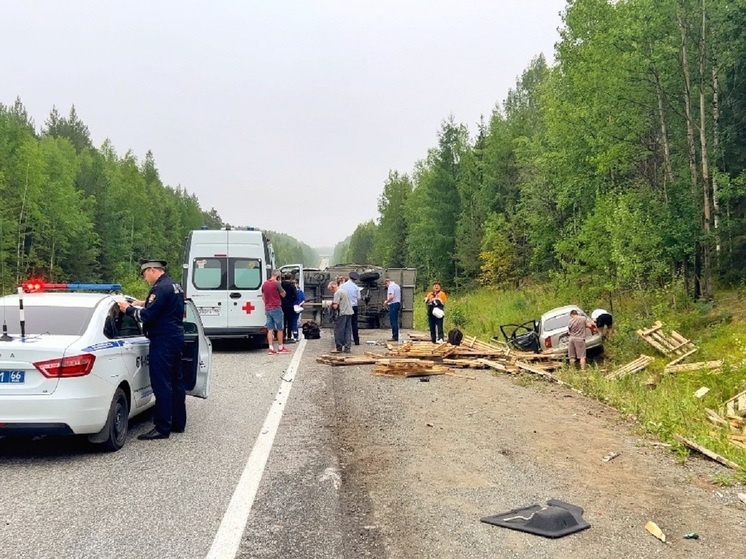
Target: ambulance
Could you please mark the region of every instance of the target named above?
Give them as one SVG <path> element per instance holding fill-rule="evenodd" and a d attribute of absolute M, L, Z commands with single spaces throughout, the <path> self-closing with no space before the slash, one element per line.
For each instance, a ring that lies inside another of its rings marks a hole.
<path fill-rule="evenodd" d="M 264 232 L 253 227 L 239 228 L 228 227 L 218 230 L 203 229 L 191 231 L 187 236 L 184 251 L 182 286 L 187 297 L 193 300 L 203 323 L 206 335 L 212 339 L 243 338 L 259 342 L 266 341 L 266 321 L 264 304 L 261 294 L 262 283 L 271 276 L 272 271 L 276 266 L 274 252 L 270 240 Z M 290 272 L 303 289 L 303 267 L 300 263 L 280 267 L 283 273 Z"/>

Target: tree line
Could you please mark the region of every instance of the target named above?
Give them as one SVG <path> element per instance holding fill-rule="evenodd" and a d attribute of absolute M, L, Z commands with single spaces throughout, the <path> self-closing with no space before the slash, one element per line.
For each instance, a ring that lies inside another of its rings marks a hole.
<path fill-rule="evenodd" d="M 122 282 L 137 275 L 137 262 L 140 257 L 160 257 L 169 260 L 172 272 L 178 275 L 187 232 L 205 226 L 214 230 L 227 225 L 215 209 L 203 210 L 196 196 L 182 188 L 165 185 L 160 178 L 153 155 L 149 150 L 141 162 L 130 150 L 119 156 L 108 139 L 99 148 L 93 147 L 88 129 L 78 116 L 74 105 L 64 117 L 54 107 L 39 132 L 20 99 L 11 106 L 0 105 L 0 210 L 0 278 L 3 292 L 13 291 L 18 284 L 29 278 L 39 278 L 53 282 Z M 318 265 L 318 257 L 311 248 L 286 235 L 276 234 L 274 240 L 278 262 Z"/>
<path fill-rule="evenodd" d="M 407 173 L 392 170 L 384 182 L 376 220 L 359 225 L 340 252 L 348 262 L 375 262 L 387 267 L 415 266 L 423 283 L 438 279 L 448 285 L 520 285 L 523 281 L 551 279 L 595 291 L 598 296 L 683 282 L 694 297 L 712 299 L 714 283 L 742 281 L 741 263 L 746 255 L 746 72 L 746 0 L 570 0 L 563 11 L 559 42 L 555 46 L 555 63 L 550 67 L 542 55 L 533 59 L 500 105 L 479 122 L 474 134 L 451 117 L 442 122 L 435 146 Z"/>

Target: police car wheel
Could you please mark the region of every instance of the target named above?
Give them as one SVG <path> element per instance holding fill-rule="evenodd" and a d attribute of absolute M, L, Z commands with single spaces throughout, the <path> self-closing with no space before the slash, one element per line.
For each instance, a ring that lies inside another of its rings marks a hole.
<path fill-rule="evenodd" d="M 110 451 L 116 451 L 122 448 L 125 443 L 128 430 L 129 405 L 124 391 L 119 387 L 114 394 L 107 421 L 108 429 L 108 437 L 104 443 L 104 448 Z"/>

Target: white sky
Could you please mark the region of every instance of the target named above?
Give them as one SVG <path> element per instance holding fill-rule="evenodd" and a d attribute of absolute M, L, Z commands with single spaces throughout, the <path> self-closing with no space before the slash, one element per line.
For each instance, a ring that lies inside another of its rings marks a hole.
<path fill-rule="evenodd" d="M 543 52 L 551 64 L 565 0 L 345 0 L 249 1 L 125 0 L 116 1 L 3 0 L 0 18 L 0 102 L 9 106 L 18 95 L 40 128 L 54 104 L 65 116 L 73 103 L 97 146 L 109 137 L 120 155 L 131 149 L 141 161 L 148 149 L 152 150 L 163 182 L 196 193 L 204 210 L 213 207 L 232 225 L 250 225 L 287 233 L 314 247 L 330 247 L 350 235 L 358 224 L 377 217 L 377 200 L 390 169 L 408 174 L 436 143 L 440 123 L 450 115 L 474 132 L 481 115 L 489 116 L 534 57 Z"/>

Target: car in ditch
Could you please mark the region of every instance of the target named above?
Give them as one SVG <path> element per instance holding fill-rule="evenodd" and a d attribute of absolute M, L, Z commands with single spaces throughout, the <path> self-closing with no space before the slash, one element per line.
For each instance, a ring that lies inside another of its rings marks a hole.
<path fill-rule="evenodd" d="M 519 324 L 508 324 L 500 326 L 501 331 L 506 342 L 519 350 L 561 355 L 567 355 L 569 336 L 567 328 L 571 311 L 575 310 L 582 316 L 589 317 L 578 305 L 568 305 L 555 308 L 543 313 L 538 321 L 532 320 Z M 586 348 L 589 354 L 598 354 L 603 352 L 603 338 L 599 330 L 594 327 L 585 329 Z"/>
<path fill-rule="evenodd" d="M 120 311 L 118 303 L 123 296 L 110 293 L 88 293 L 47 291 L 5 296 L 0 298 L 0 315 L 3 331 L 0 341 L 0 436 L 82 435 L 112 451 L 121 449 L 126 440 L 129 419 L 151 408 L 155 402 L 149 376 L 149 342 L 140 323 Z M 209 396 L 212 344 L 205 335 L 199 315 L 193 303 L 186 299 L 184 320 L 185 346 L 182 358 L 182 374 L 188 394 L 202 398 Z"/>

